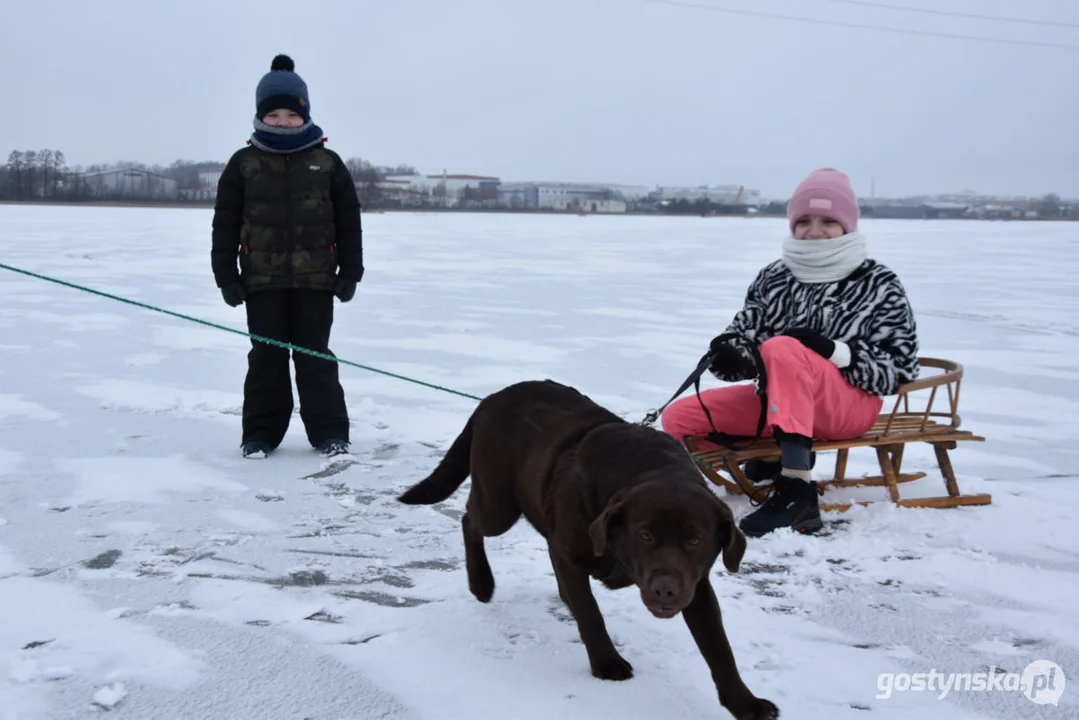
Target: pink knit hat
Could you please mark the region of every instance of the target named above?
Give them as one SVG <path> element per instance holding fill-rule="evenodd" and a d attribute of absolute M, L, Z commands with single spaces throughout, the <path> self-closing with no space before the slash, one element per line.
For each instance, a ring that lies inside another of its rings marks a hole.
<path fill-rule="evenodd" d="M 831 218 L 840 224 L 846 234 L 856 229 L 859 216 L 859 208 L 857 199 L 847 175 L 833 168 L 823 168 L 811 172 L 796 188 L 788 204 L 787 214 L 792 234 L 796 223 L 802 217 L 815 214 Z"/>

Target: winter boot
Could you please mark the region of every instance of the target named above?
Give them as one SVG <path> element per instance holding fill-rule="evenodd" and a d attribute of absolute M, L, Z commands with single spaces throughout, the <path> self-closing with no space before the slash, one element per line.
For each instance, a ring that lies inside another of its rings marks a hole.
<path fill-rule="evenodd" d="M 250 459 L 263 459 L 268 457 L 272 454 L 273 449 L 268 443 L 261 441 L 248 441 L 243 444 L 242 449 L 243 457 Z"/>
<path fill-rule="evenodd" d="M 782 474 L 778 474 L 773 481 L 773 490 L 768 500 L 755 511 L 741 519 L 739 527 L 747 537 L 759 537 L 781 528 L 788 528 L 804 534 L 815 533 L 823 527 L 819 509 L 817 484 Z"/>
<path fill-rule="evenodd" d="M 319 448 L 320 454 L 325 457 L 330 457 L 349 453 L 349 444 L 342 440 L 334 439 L 330 439 L 323 442 Z"/>

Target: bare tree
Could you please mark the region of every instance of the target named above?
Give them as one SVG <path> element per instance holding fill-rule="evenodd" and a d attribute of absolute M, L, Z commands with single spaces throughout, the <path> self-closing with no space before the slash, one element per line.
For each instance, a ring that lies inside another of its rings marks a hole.
<path fill-rule="evenodd" d="M 22 155 L 25 167 L 25 176 L 24 195 L 22 199 L 33 199 L 36 195 L 36 186 L 38 155 L 37 151 L 24 151 Z"/>
<path fill-rule="evenodd" d="M 378 207 L 382 201 L 382 189 L 380 183 L 384 176 L 373 164 L 361 158 L 351 158 L 346 161 L 346 165 L 356 185 L 359 200 L 363 208 L 369 209 Z"/>
<path fill-rule="evenodd" d="M 58 194 L 58 190 L 62 185 L 66 189 L 66 184 L 65 180 L 69 173 L 65 156 L 62 151 L 57 150 L 52 152 L 53 167 L 54 175 L 52 187 L 52 193 L 55 198 Z"/>
<path fill-rule="evenodd" d="M 361 158 L 354 157 L 346 160 L 346 166 L 354 179 L 358 179 L 362 175 L 370 173 L 375 170 L 373 164 Z"/>
<path fill-rule="evenodd" d="M 45 199 L 55 199 L 59 194 L 59 189 L 63 184 L 64 175 L 66 171 L 66 162 L 63 152 L 49 149 L 44 149 L 37 152 L 40 180 L 40 198 Z"/>
<path fill-rule="evenodd" d="M 1044 217 L 1058 217 L 1062 215 L 1062 209 L 1063 205 L 1059 196 L 1053 193 L 1049 193 L 1041 199 L 1037 209 L 1039 216 Z"/>
<path fill-rule="evenodd" d="M 431 188 L 430 192 L 432 199 L 432 204 L 437 207 L 446 207 L 448 194 L 445 182 L 439 182 Z"/>
<path fill-rule="evenodd" d="M 29 195 L 26 190 L 26 182 L 25 178 L 27 173 L 26 160 L 23 152 L 14 150 L 9 155 L 7 164 L 9 180 L 9 193 L 12 198 L 16 200 L 23 200 L 28 199 Z"/>
<path fill-rule="evenodd" d="M 53 159 L 53 154 L 51 150 L 46 148 L 38 151 L 37 155 L 41 185 L 40 194 L 41 199 L 47 199 L 49 195 L 48 191 Z"/>

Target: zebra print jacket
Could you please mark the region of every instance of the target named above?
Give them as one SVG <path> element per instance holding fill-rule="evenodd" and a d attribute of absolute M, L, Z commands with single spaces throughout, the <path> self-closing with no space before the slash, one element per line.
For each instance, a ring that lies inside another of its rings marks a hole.
<path fill-rule="evenodd" d="M 732 342 L 746 358 L 752 359 L 750 348 L 795 327 L 810 327 L 837 343 L 832 358 L 847 382 L 871 394 L 883 397 L 896 393 L 900 385 L 916 379 L 920 371 L 916 322 L 904 288 L 895 273 L 873 259 L 867 259 L 844 280 L 828 283 L 801 283 L 780 259 L 763 268 L 749 286 L 742 309 L 738 311 L 726 331 L 737 336 Z M 735 382 L 751 378 L 715 373 L 721 381 Z"/>

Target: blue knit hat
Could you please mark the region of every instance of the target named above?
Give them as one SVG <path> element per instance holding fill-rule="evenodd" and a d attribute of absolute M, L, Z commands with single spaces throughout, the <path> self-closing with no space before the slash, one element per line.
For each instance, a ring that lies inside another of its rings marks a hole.
<path fill-rule="evenodd" d="M 288 55 L 280 54 L 273 58 L 270 72 L 262 77 L 256 89 L 256 116 L 261 119 L 268 113 L 276 109 L 287 109 L 296 112 L 302 116 L 305 122 L 310 120 L 310 105 L 307 86 L 303 79 L 294 72 L 294 62 Z"/>

